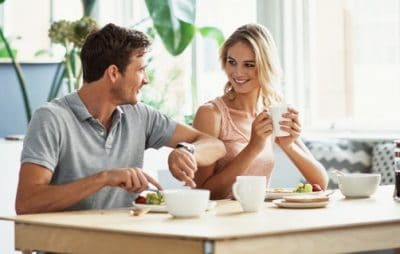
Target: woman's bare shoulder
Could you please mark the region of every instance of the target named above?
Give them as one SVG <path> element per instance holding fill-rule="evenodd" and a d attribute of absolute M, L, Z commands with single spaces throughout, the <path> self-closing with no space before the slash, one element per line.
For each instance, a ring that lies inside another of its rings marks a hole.
<path fill-rule="evenodd" d="M 215 104 L 211 102 L 207 102 L 199 107 L 197 111 L 197 115 L 199 113 L 209 115 L 220 115 L 220 112 Z"/>
<path fill-rule="evenodd" d="M 200 106 L 197 111 L 193 122 L 193 127 L 214 136 L 218 136 L 220 131 L 221 123 L 221 114 L 216 105 L 210 102 L 209 102 Z"/>

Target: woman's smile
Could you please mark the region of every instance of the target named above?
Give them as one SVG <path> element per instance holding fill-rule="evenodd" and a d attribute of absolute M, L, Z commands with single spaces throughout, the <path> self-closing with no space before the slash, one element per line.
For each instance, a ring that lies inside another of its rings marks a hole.
<path fill-rule="evenodd" d="M 249 79 L 243 79 L 233 78 L 233 80 L 236 84 L 241 85 L 243 85 L 249 81 L 251 80 Z"/>

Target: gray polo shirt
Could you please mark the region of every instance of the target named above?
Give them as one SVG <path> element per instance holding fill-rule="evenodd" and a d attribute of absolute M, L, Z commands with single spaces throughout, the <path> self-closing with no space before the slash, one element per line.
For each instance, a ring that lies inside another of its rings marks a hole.
<path fill-rule="evenodd" d="M 152 108 L 141 103 L 134 105 L 124 105 L 117 107 L 112 116 L 112 127 L 108 133 L 100 123 L 90 114 L 78 95 L 76 92 L 46 104 L 35 112 L 30 123 L 24 142 L 21 158 L 21 163 L 34 163 L 45 167 L 53 173 L 51 184 L 63 184 L 98 173 L 104 170 L 125 167 L 137 167 L 142 168 L 145 148 L 159 148 L 167 143 L 175 129 L 176 123 Z M 116 187 L 106 187 L 66 210 L 73 210 L 124 207 L 130 206 L 136 195 Z"/>

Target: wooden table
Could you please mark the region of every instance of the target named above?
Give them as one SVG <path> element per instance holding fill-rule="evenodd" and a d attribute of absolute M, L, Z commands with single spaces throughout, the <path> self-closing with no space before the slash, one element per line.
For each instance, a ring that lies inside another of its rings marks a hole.
<path fill-rule="evenodd" d="M 322 253 L 336 253 L 395 248 L 400 248 L 400 204 L 392 200 L 393 186 L 385 186 L 379 188 L 376 194 L 366 199 L 345 199 L 338 190 L 333 194 L 329 207 L 316 209 L 290 209 L 276 208 L 271 202 L 267 202 L 259 213 L 242 213 L 240 206 L 236 201 L 223 200 L 218 202 L 217 207 L 200 218 L 188 219 L 175 219 L 165 213 L 151 213 L 137 217 L 131 216 L 128 209 L 99 210 L 28 215 L 2 218 L 15 221 L 15 248 L 19 250 L 43 250 L 66 253 L 205 253 Z"/>

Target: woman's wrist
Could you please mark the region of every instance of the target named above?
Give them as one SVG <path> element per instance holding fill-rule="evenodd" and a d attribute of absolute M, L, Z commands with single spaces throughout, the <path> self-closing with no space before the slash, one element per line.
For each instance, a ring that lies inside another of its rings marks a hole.
<path fill-rule="evenodd" d="M 295 150 L 295 141 L 292 142 L 288 144 L 284 145 L 283 145 L 279 143 L 278 143 L 282 150 L 287 151 L 285 152 L 290 152 Z"/>

